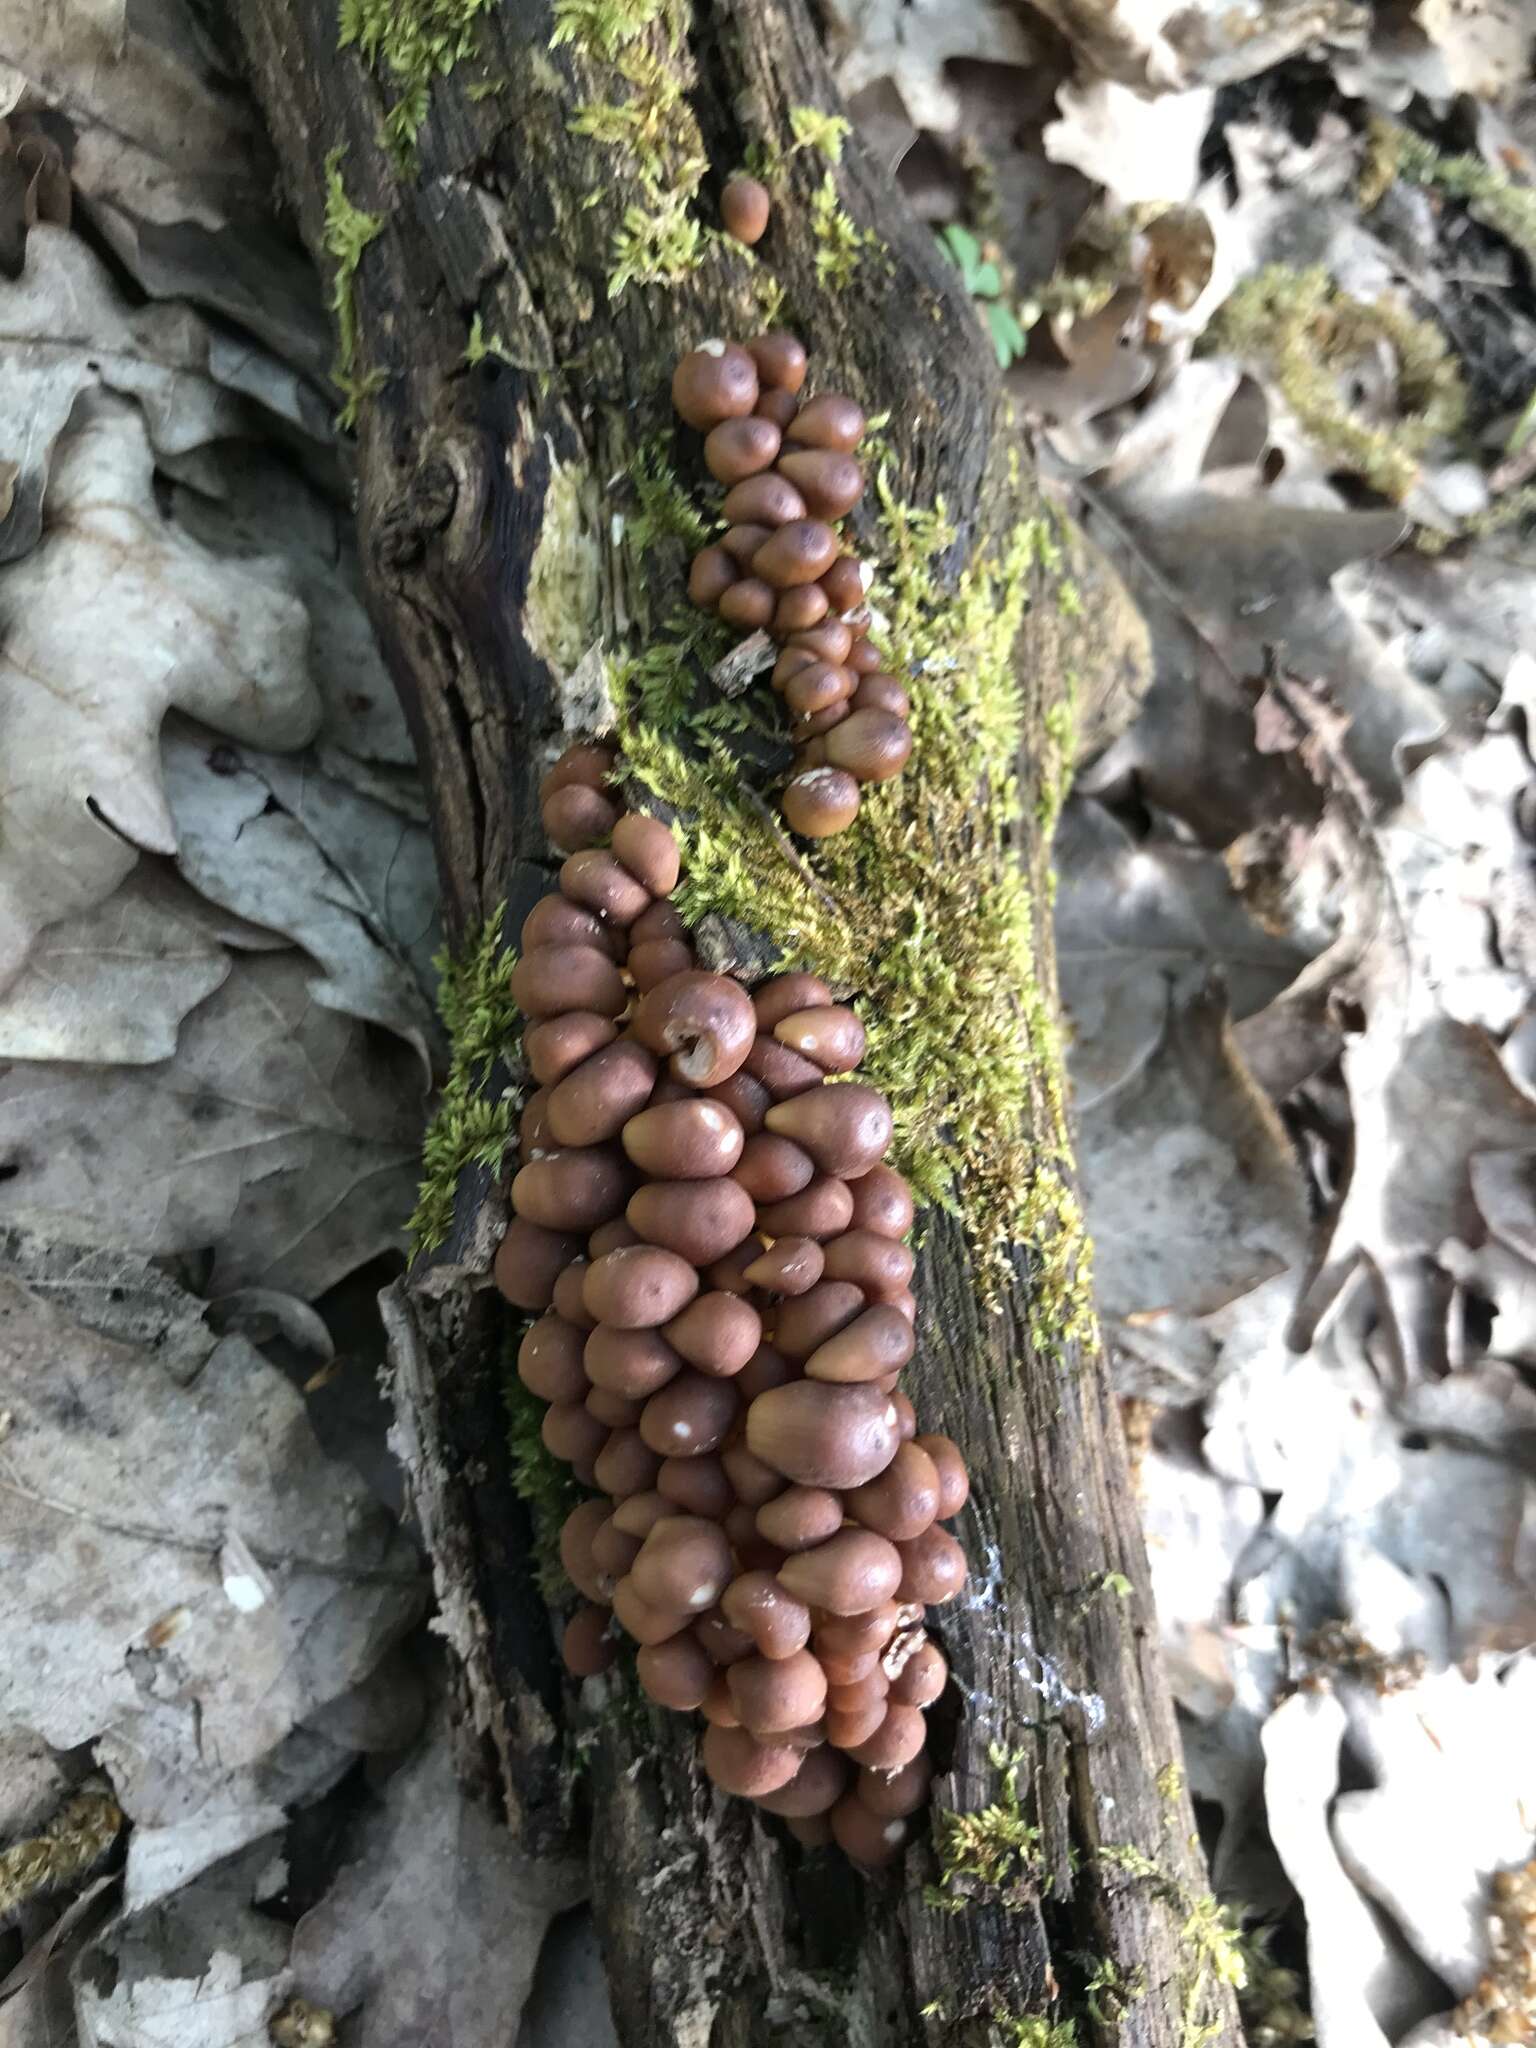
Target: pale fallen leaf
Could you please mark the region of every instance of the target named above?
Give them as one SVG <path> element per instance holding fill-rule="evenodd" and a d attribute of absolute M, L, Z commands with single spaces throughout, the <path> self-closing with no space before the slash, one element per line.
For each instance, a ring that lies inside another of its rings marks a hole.
<path fill-rule="evenodd" d="M 1149 97 L 1111 79 L 1095 78 L 1066 84 L 1057 92 L 1061 118 L 1045 127 L 1043 140 L 1046 157 L 1055 162 L 1069 164 L 1106 189 L 1118 204 L 1129 207 L 1149 202 L 1187 202 L 1193 198 L 1199 181 L 1200 150 L 1212 116 L 1215 95 L 1207 88 Z"/>
<path fill-rule="evenodd" d="M 356 1855 L 339 1873 L 329 1893 L 298 1923 L 292 1953 L 295 1988 L 306 1998 L 350 2018 L 356 2048 L 474 2048 L 513 2040 L 549 1921 L 582 1894 L 586 1881 L 581 1866 L 529 1859 L 517 1848 L 503 1821 L 456 1781 L 447 1718 L 439 1711 L 421 1747 L 393 1774 L 363 1828 Z"/>
<path fill-rule="evenodd" d="M 948 134 L 961 120 L 961 98 L 945 72 L 949 59 L 968 58 L 1021 66 L 1031 61 L 1035 46 L 1018 13 L 1000 0 L 980 0 L 962 10 L 943 0 L 834 0 L 828 9 L 831 44 L 839 85 L 849 97 L 882 78 L 891 79 L 915 127 Z"/>
<path fill-rule="evenodd" d="M 227 982 L 183 1021 L 176 1058 L 155 1066 L 108 1069 L 17 1063 L 0 1072 L 0 1160 L 13 1170 L 0 1178 L 0 1219 L 63 1239 L 152 1254 L 212 1247 L 211 1294 L 259 1284 L 311 1300 L 373 1255 L 401 1247 L 418 1175 L 422 1080 L 419 1062 L 404 1044 L 315 1003 L 307 986 L 313 970 L 301 954 L 291 952 L 236 958 Z"/>

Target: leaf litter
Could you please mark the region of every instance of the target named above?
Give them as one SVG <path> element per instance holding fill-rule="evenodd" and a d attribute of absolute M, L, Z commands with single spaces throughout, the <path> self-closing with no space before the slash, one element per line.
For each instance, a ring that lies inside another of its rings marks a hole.
<path fill-rule="evenodd" d="M 1531 1009 L 1533 567 L 1526 490 L 1536 321 L 1530 22 L 1507 0 L 1367 11 L 1341 0 L 1230 8 L 860 4 L 831 11 L 831 46 L 861 122 L 962 269 L 1053 490 L 1147 620 L 1153 680 L 1101 707 L 1057 834 L 1057 925 L 1085 1184 L 1117 1377 L 1141 1440 L 1140 1496 L 1189 1770 L 1220 1896 L 1267 1942 L 1246 2015 L 1253 2039 L 1351 2048 L 1530 2039 L 1531 1955 L 1514 1910 L 1533 1849 L 1529 1735 L 1536 1614 L 1536 1026 Z M 85 1744 L 129 1820 L 122 1879 L 34 1913 L 0 2020 L 14 2040 L 218 2045 L 276 2040 L 510 2039 L 550 1920 L 576 1888 L 518 1868 L 499 1826 L 458 1789 L 439 1699 L 423 1736 L 416 1554 L 361 1479 L 380 1446 L 318 1439 L 299 1388 L 378 1344 L 337 1306 L 400 1244 L 431 1062 L 432 877 L 409 741 L 365 623 L 322 378 L 329 351 L 316 283 L 270 215 L 271 157 L 207 12 L 103 6 L 7 30 L 1 149 L 47 172 L 13 233 L 22 259 L 0 340 L 4 416 L 27 427 L 0 449 L 0 597 L 51 688 L 45 709 L 13 667 L 0 700 L 43 772 L 6 798 L 0 849 L 0 1125 L 7 1393 L 0 1510 L 33 1612 L 5 1672 L 3 1841 L 36 1831 L 73 1796 Z M 171 669 L 146 622 L 183 606 L 194 653 Z M 69 147 L 39 155 L 50 109 L 68 115 Z M 539 1993 L 530 2038 L 567 2048 Z"/>

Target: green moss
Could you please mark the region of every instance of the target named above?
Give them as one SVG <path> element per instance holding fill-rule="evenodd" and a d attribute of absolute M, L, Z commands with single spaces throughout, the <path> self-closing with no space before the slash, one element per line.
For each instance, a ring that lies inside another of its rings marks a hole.
<path fill-rule="evenodd" d="M 813 197 L 811 204 L 811 224 L 816 245 L 815 268 L 819 282 L 835 290 L 845 289 L 851 283 L 865 254 L 871 251 L 884 251 L 885 245 L 873 231 L 858 228 L 841 204 L 833 171 L 829 170 Z"/>
<path fill-rule="evenodd" d="M 423 1173 L 417 1206 L 407 1228 L 417 1251 L 430 1251 L 445 1240 L 452 1225 L 455 1194 L 461 1172 L 475 1164 L 499 1173 L 511 1140 L 514 1097 L 511 1091 L 490 1099 L 484 1094 L 494 1064 L 514 1057 L 520 1018 L 509 989 L 516 955 L 502 947 L 503 905 L 496 910 L 463 954 L 453 960 L 445 950 L 435 961 L 439 974 L 439 1008 L 450 1042 L 450 1069 L 423 1143 Z"/>
<path fill-rule="evenodd" d="M 467 367 L 475 367 L 488 359 L 493 358 L 508 362 L 512 361 L 509 346 L 499 332 L 485 335 L 482 315 L 477 310 L 472 319 L 463 359 Z"/>
<path fill-rule="evenodd" d="M 915 752 L 900 780 L 868 792 L 852 829 L 808 849 L 765 827 L 766 807 L 705 723 L 721 706 L 702 684 L 714 622 L 679 609 L 616 674 L 615 694 L 629 762 L 638 780 L 681 814 L 687 847 L 680 907 L 693 920 L 713 911 L 774 936 L 785 968 L 807 968 L 859 997 L 870 1040 L 861 1072 L 890 1095 L 896 1122 L 894 1156 L 923 1199 L 959 1215 L 994 1278 L 1011 1246 L 1022 1242 L 1035 1254 L 1031 1310 L 1035 1342 L 1052 1353 L 1092 1327 L 1089 1264 L 1080 1210 L 1070 1188 L 1071 1157 L 1060 1046 L 1037 960 L 1037 908 L 1014 848 L 1023 711 L 1013 661 L 1032 569 L 1050 536 L 1042 520 L 1022 520 L 998 552 L 975 561 L 951 583 L 942 572 L 956 535 L 943 505 L 923 510 L 898 503 L 882 470 L 878 480 L 881 515 L 874 590 L 893 670 L 910 679 Z M 644 487 L 676 527 L 677 507 L 654 467 Z"/>
<path fill-rule="evenodd" d="M 989 1753 L 992 1764 L 1003 1774 L 998 1797 L 990 1806 L 971 1813 L 934 1812 L 934 1842 L 939 1864 L 939 1880 L 925 1890 L 925 1902 L 940 1910 L 956 1914 L 979 1902 L 997 1905 L 1010 1912 L 1031 1905 L 1039 1898 L 1046 1877 L 1039 1853 L 1041 1830 L 1024 1812 L 1017 1782 L 1023 1755 L 1011 1755 L 994 1745 Z"/>
<path fill-rule="evenodd" d="M 1078 2037 L 1074 2021 L 1068 2020 L 1054 2020 L 1047 2016 L 1002 2014 L 995 2017 L 991 2023 L 995 2030 L 994 2037 L 1000 2048 L 1078 2048 Z"/>
<path fill-rule="evenodd" d="M 325 166 L 326 194 L 324 245 L 334 264 L 330 304 L 337 331 L 337 352 L 331 375 L 344 400 L 337 422 L 344 430 L 355 426 L 359 404 L 383 382 L 384 372 L 377 370 L 359 376 L 357 368 L 358 330 L 353 283 L 364 252 L 382 231 L 382 218 L 354 206 L 346 194 L 341 169 L 346 150 L 338 146 L 328 154 Z"/>
<path fill-rule="evenodd" d="M 1368 151 L 1359 193 L 1362 208 L 1370 211 L 1396 178 L 1464 202 L 1472 216 L 1536 262 L 1536 189 L 1516 181 L 1480 157 L 1468 154 L 1445 155 L 1412 130 L 1375 114 L 1370 119 Z"/>
<path fill-rule="evenodd" d="M 513 1324 L 505 1385 L 514 1490 L 529 1508 L 534 1534 L 533 1564 L 535 1580 L 546 1603 L 554 1607 L 570 1600 L 576 1593 L 560 1560 L 559 1539 L 564 1521 L 586 1495 L 568 1467 L 545 1447 L 541 1431 L 547 1406 L 523 1386 L 515 1371 L 516 1350 L 524 1325 Z"/>
<path fill-rule="evenodd" d="M 1182 1796 L 1185 1782 L 1183 1768 L 1178 1762 L 1170 1761 L 1159 1772 L 1156 1783 L 1160 1797 L 1168 1804 L 1176 1804 Z"/>
<path fill-rule="evenodd" d="M 1241 1934 L 1227 1910 L 1208 1893 L 1189 1902 L 1189 1912 L 1180 1934 L 1181 1949 L 1191 1959 L 1180 1987 L 1180 2048 L 1202 2048 L 1223 2033 L 1221 2021 L 1202 2022 L 1201 2015 L 1213 1983 L 1241 1990 L 1247 1981 Z"/>
<path fill-rule="evenodd" d="M 831 164 L 840 163 L 846 136 L 851 132 L 851 123 L 845 117 L 828 113 L 807 104 L 790 109 L 790 127 L 796 149 L 811 149 L 822 155 Z"/>
<path fill-rule="evenodd" d="M 1420 456 L 1436 440 L 1455 431 L 1465 414 L 1465 390 L 1454 356 L 1439 331 L 1386 298 L 1367 304 L 1341 291 L 1321 266 L 1301 272 L 1272 264 L 1237 286 L 1211 330 L 1217 344 L 1265 368 L 1307 434 L 1338 463 L 1357 472 L 1373 488 L 1393 501 L 1403 499 L 1418 478 Z M 1349 367 L 1386 345 L 1396 358 L 1401 416 L 1385 427 L 1351 410 L 1340 386 Z"/>
<path fill-rule="evenodd" d="M 403 169 L 414 163 L 416 139 L 427 112 L 432 82 L 477 53 L 481 19 L 494 6 L 494 0 L 341 0 L 339 48 L 356 47 L 369 66 L 387 80 L 397 95 L 384 119 L 384 142 Z"/>
<path fill-rule="evenodd" d="M 707 246 L 729 240 L 704 227 L 692 211 L 708 161 L 686 93 L 693 71 L 687 43 L 687 11 L 680 0 L 556 0 L 551 48 L 568 47 L 598 74 L 616 71 L 625 88 L 621 97 L 584 98 L 570 121 L 570 130 L 623 155 L 641 193 L 627 204 L 613 234 L 608 292 L 615 300 L 633 285 L 676 285 L 699 265 Z M 730 243 L 745 258 L 748 252 Z"/>

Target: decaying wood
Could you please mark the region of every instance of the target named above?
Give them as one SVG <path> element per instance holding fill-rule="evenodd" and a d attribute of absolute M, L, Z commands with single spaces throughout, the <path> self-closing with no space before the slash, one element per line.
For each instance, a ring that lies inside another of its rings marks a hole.
<path fill-rule="evenodd" d="M 566 1820 L 555 1717 L 579 1724 L 589 1768 L 593 1881 L 622 2039 L 638 2048 L 847 2040 L 860 2044 L 1013 2042 L 1012 2021 L 1062 2005 L 1084 2043 L 1160 2048 L 1241 2041 L 1230 1997 L 1183 1928 L 1204 1888 L 1188 1804 L 1171 1770 L 1176 1746 L 1113 1399 L 1096 1352 L 1040 1357 L 1030 1343 L 1025 1260 L 1000 1311 L 984 1310 L 962 1233 L 941 1218 L 929 1228 L 917 1282 L 924 1310 L 911 1385 L 921 1416 L 962 1440 L 976 1485 L 960 1530 L 975 1568 L 976 1594 L 940 1631 L 968 1704 L 935 1711 L 942 1809 L 975 1813 L 999 1796 L 998 1747 L 1019 1759 L 1018 1782 L 1040 1843 L 1007 1901 L 981 1894 L 948 1913 L 923 1897 L 935 1864 L 926 1840 L 890 1881 L 865 1882 L 834 1857 L 805 1857 L 742 1804 L 716 1798 L 695 1767 L 692 1729 L 633 1700 L 561 1702 L 545 1624 L 528 1593 L 525 1514 L 513 1495 L 500 1415 L 506 1328 L 482 1281 L 500 1197 L 483 1181 L 460 1188 L 459 1228 L 443 1259 L 394 1298 L 394 1397 L 477 1727 L 492 1740 L 512 1816 L 534 1843 L 555 1843 Z M 584 55 L 553 44 L 545 5 L 513 0 L 482 17 L 476 56 L 436 82 L 413 166 L 402 171 L 378 139 L 391 85 L 337 42 L 335 0 L 246 0 L 236 12 L 304 235 L 324 264 L 325 161 L 340 147 L 348 198 L 383 221 L 352 281 L 361 371 L 376 374 L 359 423 L 358 508 L 370 608 L 416 734 L 426 776 L 451 930 L 466 933 L 505 900 L 509 931 L 548 881 L 534 790 L 561 718 L 561 675 L 576 664 L 530 598 L 531 564 L 545 534 L 571 558 L 573 605 L 606 623 L 662 616 L 681 592 L 629 590 L 608 529 L 638 442 L 669 426 L 669 370 L 682 346 L 759 326 L 746 266 L 711 247 L 679 282 L 608 293 L 613 227 L 644 199 L 634 157 L 571 131 L 599 73 Z M 954 571 L 1001 539 L 1001 440 L 1011 431 L 959 280 L 853 138 L 835 177 L 841 206 L 889 252 L 835 291 L 818 280 L 810 203 L 826 167 L 810 152 L 784 166 L 772 259 L 792 320 L 868 407 L 893 413 L 884 439 L 898 496 L 921 505 L 941 494 L 959 522 Z M 698 200 L 704 218 L 749 145 L 787 138 L 789 108 L 837 104 L 802 0 L 717 0 L 696 7 L 673 65 L 711 164 Z M 1073 663 L 1087 664 L 1092 701 L 1114 694 L 1052 599 L 1020 635 L 1019 685 L 1035 735 Z M 1020 858 L 1043 880 L 1045 853 L 1028 809 L 1020 819 Z M 475 315 L 497 354 L 470 367 L 465 342 Z M 1121 1987 L 1085 1994 L 1103 1958 Z M 642 33 L 658 57 L 668 49 L 661 19 Z"/>

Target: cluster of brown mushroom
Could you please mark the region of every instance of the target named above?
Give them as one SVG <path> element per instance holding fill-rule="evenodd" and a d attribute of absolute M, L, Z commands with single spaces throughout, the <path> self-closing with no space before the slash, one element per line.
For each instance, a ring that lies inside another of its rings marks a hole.
<path fill-rule="evenodd" d="M 702 1763 L 717 1786 L 755 1799 L 809 1844 L 831 1839 L 870 1867 L 896 1856 L 928 1791 L 925 1710 L 946 1685 L 946 1661 L 924 1630 L 924 1607 L 955 1596 L 966 1578 L 962 1548 L 941 1526 L 968 1498 L 964 1460 L 948 1437 L 922 1434 L 898 1376 L 914 1352 L 910 1189 L 882 1159 L 893 1129 L 885 1096 L 848 1077 L 865 1049 L 861 1020 L 810 973 L 783 973 L 749 993 L 734 978 L 700 969 L 671 895 L 680 874 L 676 841 L 659 820 L 621 810 L 612 793 L 613 754 L 584 742 L 564 753 L 541 789 L 545 827 L 566 858 L 558 889 L 527 917 L 511 991 L 528 1020 L 524 1051 L 537 1089 L 523 1109 L 512 1221 L 495 1260 L 496 1283 L 514 1304 L 539 1313 L 518 1353 L 522 1382 L 549 1405 L 543 1441 L 600 1495 L 575 1509 L 561 1534 L 564 1565 L 586 1601 L 564 1632 L 565 1661 L 580 1676 L 603 1671 L 614 1657 L 613 1620 L 639 1643 L 638 1679 L 654 1702 L 706 1716 Z"/>
<path fill-rule="evenodd" d="M 896 777 L 912 752 L 908 695 L 868 640 L 867 570 L 843 548 L 835 527 L 863 495 L 863 471 L 853 455 L 865 427 L 864 413 L 850 397 L 829 393 L 799 402 L 808 363 L 804 346 L 792 335 L 774 331 L 745 346 L 710 339 L 680 360 L 671 386 L 674 406 L 686 423 L 704 433 L 704 463 L 727 490 L 722 510 L 728 530 L 692 560 L 688 589 L 693 602 L 745 630 L 767 630 L 782 646 L 771 677 L 790 714 L 795 767 L 781 798 L 791 828 L 810 838 L 845 830 L 859 810 L 861 785 Z"/>

